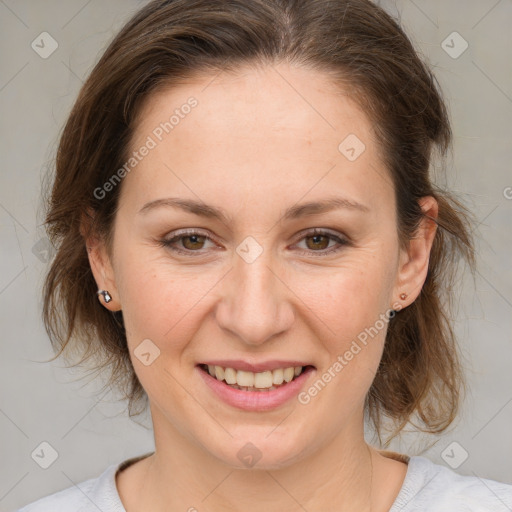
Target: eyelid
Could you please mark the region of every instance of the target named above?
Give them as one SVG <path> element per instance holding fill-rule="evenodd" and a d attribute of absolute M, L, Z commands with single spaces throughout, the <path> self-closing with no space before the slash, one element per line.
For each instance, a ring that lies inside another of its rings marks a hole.
<path fill-rule="evenodd" d="M 172 232 L 172 237 L 168 238 L 169 241 L 176 238 L 194 235 L 198 235 L 203 236 L 213 241 L 217 241 L 216 237 L 212 236 L 208 231 L 200 228 L 184 228 Z"/>
<path fill-rule="evenodd" d="M 296 236 L 296 240 L 299 241 L 305 237 L 309 236 L 320 235 L 328 235 L 334 238 L 338 237 L 339 239 L 346 238 L 344 234 L 327 228 L 316 227 L 314 228 L 307 228 L 300 232 Z"/>

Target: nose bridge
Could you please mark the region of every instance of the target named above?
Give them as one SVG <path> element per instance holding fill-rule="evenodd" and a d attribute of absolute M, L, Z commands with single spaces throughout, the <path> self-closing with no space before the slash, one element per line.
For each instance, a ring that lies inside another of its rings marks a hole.
<path fill-rule="evenodd" d="M 285 287 L 276 276 L 273 269 L 272 254 L 270 250 L 264 251 L 262 246 L 253 240 L 246 240 L 237 247 L 237 253 L 234 257 L 233 269 L 230 273 L 230 281 L 217 312 L 217 319 L 221 327 L 230 331 L 246 344 L 258 345 L 288 328 L 293 320 L 293 314 L 290 303 L 286 298 Z"/>

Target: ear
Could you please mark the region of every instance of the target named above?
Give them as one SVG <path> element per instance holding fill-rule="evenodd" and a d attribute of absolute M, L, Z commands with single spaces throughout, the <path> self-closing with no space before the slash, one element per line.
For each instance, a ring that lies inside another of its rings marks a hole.
<path fill-rule="evenodd" d="M 92 272 L 98 288 L 98 290 L 104 290 L 108 292 L 112 299 L 110 302 L 105 302 L 103 295 L 98 295 L 98 299 L 103 305 L 107 309 L 114 312 L 121 310 L 118 290 L 116 285 L 114 269 L 104 242 L 101 238 L 94 234 L 91 228 L 94 214 L 89 210 L 85 215 L 83 213 L 80 228 L 80 233 L 84 239 Z"/>
<path fill-rule="evenodd" d="M 430 253 L 437 229 L 438 208 L 438 204 L 435 198 L 431 196 L 424 196 L 418 202 L 424 215 L 414 236 L 409 242 L 407 250 L 401 250 L 399 268 L 393 296 L 395 301 L 400 304 L 404 308 L 411 304 L 417 298 L 420 293 L 427 276 Z M 406 295 L 405 300 L 399 297 L 405 293 Z"/>

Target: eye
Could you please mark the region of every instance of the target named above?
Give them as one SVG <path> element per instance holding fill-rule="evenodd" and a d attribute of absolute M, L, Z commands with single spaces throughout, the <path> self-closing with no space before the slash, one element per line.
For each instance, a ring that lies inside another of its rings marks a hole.
<path fill-rule="evenodd" d="M 189 231 L 183 231 L 176 233 L 171 239 L 163 239 L 159 241 L 160 245 L 165 247 L 176 253 L 183 254 L 192 255 L 192 253 L 197 253 L 202 254 L 199 250 L 203 249 L 206 241 L 208 240 L 213 241 L 210 237 L 195 230 L 191 230 Z M 176 244 L 181 244 L 181 248 L 176 246 Z"/>
<path fill-rule="evenodd" d="M 304 234 L 304 235 L 300 240 L 300 242 L 304 241 L 308 250 L 300 252 L 303 254 L 310 255 L 316 252 L 315 256 L 321 256 L 334 253 L 340 250 L 345 245 L 350 245 L 348 240 L 330 232 L 316 228 Z M 334 245 L 329 247 L 329 242 L 335 242 Z"/>
<path fill-rule="evenodd" d="M 348 240 L 326 230 L 316 228 L 303 234 L 299 241 L 304 241 L 306 245 L 306 250 L 298 251 L 304 255 L 309 255 L 322 256 L 334 253 L 338 251 L 345 245 L 350 245 Z M 167 248 L 176 253 L 191 256 L 199 256 L 204 254 L 205 244 L 207 241 L 214 242 L 211 237 L 196 230 L 184 230 L 176 233 L 172 238 L 159 240 L 159 245 Z M 328 246 L 333 241 L 334 245 Z"/>

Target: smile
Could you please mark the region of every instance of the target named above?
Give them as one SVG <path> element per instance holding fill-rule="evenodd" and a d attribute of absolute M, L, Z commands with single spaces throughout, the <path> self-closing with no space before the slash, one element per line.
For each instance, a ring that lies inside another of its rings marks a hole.
<path fill-rule="evenodd" d="M 231 387 L 239 390 L 256 392 L 263 391 L 263 392 L 273 390 L 290 382 L 300 375 L 306 367 L 300 366 L 274 369 L 273 371 L 256 372 L 238 370 L 228 367 L 209 365 L 201 365 L 202 369 L 218 380 L 224 382 Z"/>
<path fill-rule="evenodd" d="M 297 396 L 311 376 L 316 373 L 316 369 L 313 365 L 297 366 L 288 366 L 269 368 L 258 372 L 248 371 L 248 365 L 238 364 L 246 369 L 236 369 L 230 366 L 213 365 L 203 363 L 196 366 L 199 375 L 209 391 L 214 396 L 230 406 L 248 411 L 264 411 L 276 408 Z"/>

